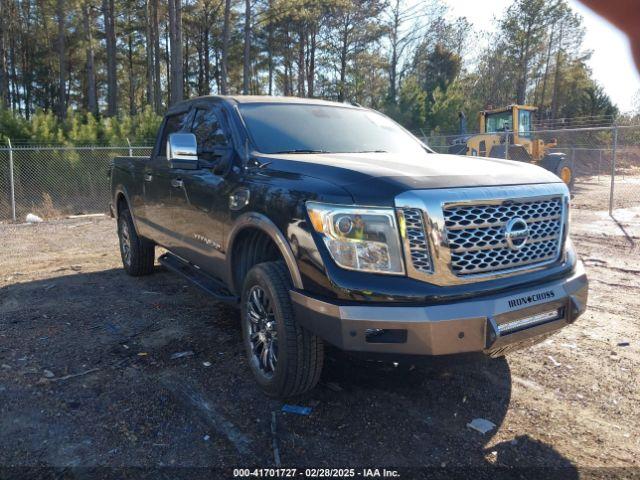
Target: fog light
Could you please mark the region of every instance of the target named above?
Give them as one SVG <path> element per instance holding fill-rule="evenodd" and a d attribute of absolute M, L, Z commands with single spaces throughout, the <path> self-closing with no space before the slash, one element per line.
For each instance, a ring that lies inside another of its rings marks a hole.
<path fill-rule="evenodd" d="M 563 308 L 550 311 L 544 312 L 531 316 L 498 325 L 498 330 L 501 335 L 512 333 L 553 321 L 557 320 L 563 317 Z"/>

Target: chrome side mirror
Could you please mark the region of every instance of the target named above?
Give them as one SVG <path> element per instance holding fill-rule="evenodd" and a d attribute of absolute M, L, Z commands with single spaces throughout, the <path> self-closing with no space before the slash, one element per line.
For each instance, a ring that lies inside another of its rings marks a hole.
<path fill-rule="evenodd" d="M 188 169 L 198 169 L 198 163 L 197 140 L 195 135 L 191 133 L 174 133 L 169 135 L 166 148 L 168 160 L 171 168 Z"/>

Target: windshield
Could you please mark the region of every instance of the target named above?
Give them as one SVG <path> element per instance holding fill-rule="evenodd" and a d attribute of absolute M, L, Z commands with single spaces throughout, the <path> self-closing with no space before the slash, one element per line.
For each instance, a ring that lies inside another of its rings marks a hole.
<path fill-rule="evenodd" d="M 505 126 L 508 130 L 512 130 L 512 111 L 507 111 L 509 112 L 498 113 L 487 115 L 486 120 L 486 133 L 505 132 Z"/>
<path fill-rule="evenodd" d="M 262 153 L 345 153 L 378 152 L 400 153 L 412 155 L 423 155 L 426 151 L 417 140 L 390 119 L 373 111 L 346 107 L 303 104 L 243 104 L 239 109 L 257 149 Z"/>

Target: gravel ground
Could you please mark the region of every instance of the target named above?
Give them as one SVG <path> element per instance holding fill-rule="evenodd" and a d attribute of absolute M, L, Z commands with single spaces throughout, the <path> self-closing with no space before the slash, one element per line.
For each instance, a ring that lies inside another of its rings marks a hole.
<path fill-rule="evenodd" d="M 588 268 L 591 284 L 589 311 L 576 323 L 535 347 L 493 361 L 482 357 L 428 359 L 416 366 L 373 364 L 330 351 L 320 385 L 313 392 L 288 402 L 313 408 L 309 416 L 281 413 L 282 402 L 266 398 L 255 385 L 245 364 L 237 311 L 218 303 L 158 265 L 156 274 L 142 279 L 129 278 L 121 269 L 114 220 L 105 218 L 63 220 L 34 225 L 0 225 L 0 393 L 0 466 L 27 467 L 191 467 L 274 466 L 272 412 L 276 412 L 277 442 L 283 465 L 323 467 L 367 466 L 490 467 L 562 467 L 562 479 L 621 473 L 604 467 L 634 467 L 637 474 L 640 461 L 638 368 L 640 364 L 640 256 L 638 252 L 640 212 L 625 211 L 620 226 L 587 206 L 590 198 L 576 198 L 573 219 L 574 241 Z M 497 428 L 484 435 L 467 428 L 467 423 L 478 417 L 489 419 Z M 186 351 L 180 359 L 171 356 Z"/>

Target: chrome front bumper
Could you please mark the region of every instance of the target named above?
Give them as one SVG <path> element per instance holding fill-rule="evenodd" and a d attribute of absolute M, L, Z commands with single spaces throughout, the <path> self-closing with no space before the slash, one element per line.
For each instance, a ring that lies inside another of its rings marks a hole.
<path fill-rule="evenodd" d="M 512 349 L 535 343 L 557 330 L 575 321 L 586 309 L 588 294 L 588 283 L 583 264 L 579 260 L 572 274 L 565 278 L 510 293 L 430 306 L 397 306 L 365 304 L 351 305 L 339 305 L 322 301 L 292 290 L 291 295 L 297 320 L 301 325 L 330 343 L 344 350 L 367 352 L 427 355 L 441 355 L 472 352 L 484 352 L 493 356 L 501 355 Z M 553 311 L 558 312 L 558 318 L 550 318 Z"/>

